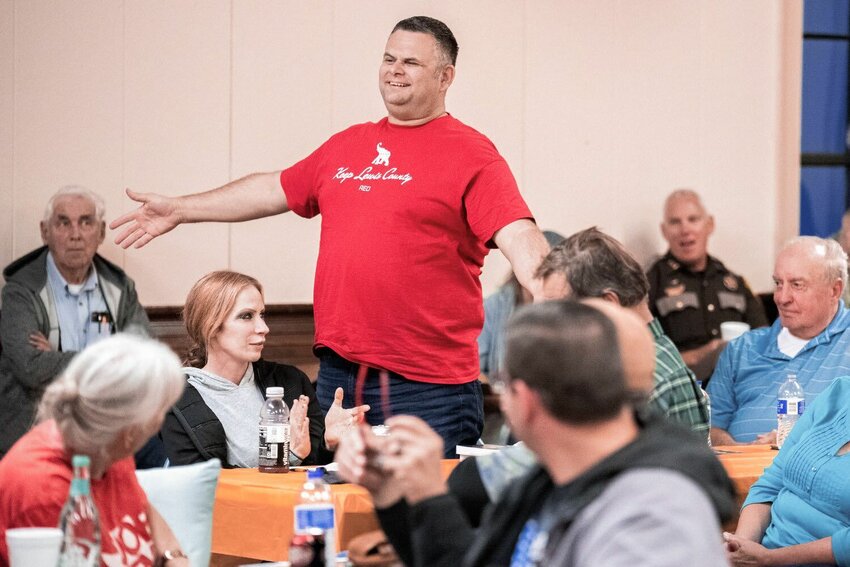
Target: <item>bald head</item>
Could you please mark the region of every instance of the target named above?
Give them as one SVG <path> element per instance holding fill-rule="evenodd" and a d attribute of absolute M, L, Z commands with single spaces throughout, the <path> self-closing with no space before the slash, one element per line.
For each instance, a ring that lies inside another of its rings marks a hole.
<path fill-rule="evenodd" d="M 670 252 L 675 259 L 697 273 L 706 269 L 708 256 L 707 247 L 708 240 L 714 229 L 714 218 L 707 213 L 697 193 L 689 189 L 679 189 L 670 194 L 665 201 L 663 219 L 660 227 L 663 237 L 667 241 Z"/>
<path fill-rule="evenodd" d="M 835 240 L 807 236 L 792 239 L 784 246 L 777 258 L 773 273 L 774 287 L 774 300 L 783 326 L 793 335 L 801 339 L 810 339 L 823 332 L 833 319 L 839 307 L 841 295 L 847 283 L 847 256 Z"/>
<path fill-rule="evenodd" d="M 631 391 L 646 393 L 650 392 L 654 386 L 655 348 L 653 339 L 646 325 L 634 312 L 607 301 L 595 298 L 581 301 L 593 307 L 601 312 L 612 322 L 615 327 L 623 372 L 627 386 Z"/>

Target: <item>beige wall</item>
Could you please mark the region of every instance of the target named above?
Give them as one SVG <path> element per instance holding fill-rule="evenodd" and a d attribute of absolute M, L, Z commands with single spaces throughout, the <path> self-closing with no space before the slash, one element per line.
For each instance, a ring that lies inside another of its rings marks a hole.
<path fill-rule="evenodd" d="M 492 1 L 232 1 L 0 0 L 0 263 L 4 264 L 40 244 L 37 225 L 46 198 L 61 185 L 80 182 L 105 195 L 110 219 L 132 207 L 122 188 L 178 194 L 210 188 L 252 171 L 280 169 L 304 156 L 331 134 L 351 123 L 380 118 L 384 112 L 376 87 L 377 68 L 389 28 L 402 17 L 422 12 L 443 19 L 453 28 L 461 46 L 457 79 L 447 97 L 452 114 L 490 136 L 507 158 L 541 226 L 568 233 L 595 223 L 620 238 L 644 261 L 664 249 L 657 228 L 663 196 L 677 186 L 700 189 L 718 222 L 711 250 L 749 278 L 758 290 L 768 289 L 776 244 L 796 233 L 798 219 L 801 2 L 667 0 L 568 2 L 562 0 Z M 108 242 L 101 252 L 129 270 L 147 305 L 180 305 L 193 281 L 209 270 L 228 267 L 249 273 L 266 283 L 268 303 L 310 303 L 320 224 L 290 215 L 235 225 L 212 224 L 184 226 L 139 251 L 124 252 Z M 508 271 L 504 259 L 493 253 L 484 270 L 485 291 L 492 291 Z"/>

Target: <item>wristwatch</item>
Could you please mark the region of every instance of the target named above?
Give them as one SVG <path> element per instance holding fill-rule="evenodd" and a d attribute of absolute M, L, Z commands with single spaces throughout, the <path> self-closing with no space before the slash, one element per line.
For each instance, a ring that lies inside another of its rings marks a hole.
<path fill-rule="evenodd" d="M 175 549 L 173 550 L 165 549 L 162 555 L 163 558 L 166 563 L 171 560 L 181 558 L 189 558 L 181 549 Z"/>

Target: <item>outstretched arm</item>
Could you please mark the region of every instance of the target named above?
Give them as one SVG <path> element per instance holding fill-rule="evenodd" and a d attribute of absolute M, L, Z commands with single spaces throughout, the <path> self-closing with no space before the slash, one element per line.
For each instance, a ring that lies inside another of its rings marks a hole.
<path fill-rule="evenodd" d="M 209 221 L 218 222 L 237 222 L 275 215 L 288 211 L 286 198 L 279 181 L 280 172 L 268 172 L 249 175 L 207 192 L 177 197 L 169 197 L 152 193 L 138 193 L 127 189 L 127 195 L 142 205 L 135 210 L 112 221 L 109 226 L 113 229 L 123 226 L 123 230 L 115 237 L 115 243 L 127 248 L 133 244 L 136 249 L 144 246 L 154 238 L 168 232 L 180 224 Z"/>
<path fill-rule="evenodd" d="M 542 282 L 534 276 L 537 268 L 548 253 L 550 248 L 543 234 L 534 222 L 528 219 L 520 219 L 505 226 L 495 233 L 494 240 L 496 244 L 510 262 L 513 270 L 520 284 L 531 293 L 536 300 L 542 298 Z"/>

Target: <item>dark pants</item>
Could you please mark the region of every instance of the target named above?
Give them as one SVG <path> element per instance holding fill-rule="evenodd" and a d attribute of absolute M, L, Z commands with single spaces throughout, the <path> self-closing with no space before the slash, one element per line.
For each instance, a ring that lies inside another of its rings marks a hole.
<path fill-rule="evenodd" d="M 456 458 L 456 445 L 475 445 L 483 431 L 483 399 L 481 385 L 478 380 L 464 384 L 434 384 L 409 380 L 396 373 L 389 372 L 389 414 L 394 415 L 413 415 L 422 419 L 443 438 L 446 458 Z M 322 412 L 327 412 L 333 401 L 336 388 L 341 386 L 345 392 L 343 406 L 347 408 L 355 406 L 355 390 L 359 365 L 348 361 L 327 348 L 319 352 L 320 366 L 317 382 L 317 396 Z M 376 425 L 382 424 L 385 418 L 381 400 L 379 371 L 369 368 L 363 388 L 363 403 L 369 404 L 372 409 L 365 415 L 369 424 Z"/>
<path fill-rule="evenodd" d="M 163 467 L 167 459 L 163 442 L 158 435 L 154 435 L 134 456 L 136 467 L 137 470 Z"/>

